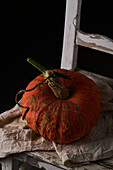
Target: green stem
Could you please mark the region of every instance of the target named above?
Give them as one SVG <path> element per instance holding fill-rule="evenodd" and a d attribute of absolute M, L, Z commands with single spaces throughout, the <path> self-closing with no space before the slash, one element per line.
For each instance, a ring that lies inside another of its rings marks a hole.
<path fill-rule="evenodd" d="M 45 68 L 41 65 L 31 58 L 27 58 L 27 61 L 40 71 L 42 72 L 45 78 L 46 80 L 47 78 L 48 85 L 52 90 L 55 96 L 59 99 L 64 100 L 62 99 L 67 99 L 69 96 L 69 90 L 67 89 L 66 88 L 62 83 L 60 80 L 61 79 L 56 78 L 58 77 L 56 76 L 64 78 L 71 79 L 71 77 L 65 74 L 60 73 L 52 71 L 53 70 L 46 70 L 46 68 Z"/>
<path fill-rule="evenodd" d="M 59 77 L 68 79 L 72 79 L 72 77 L 66 74 L 58 72 L 53 71 L 56 77 Z"/>
<path fill-rule="evenodd" d="M 47 69 L 41 65 L 33 59 L 31 58 L 27 58 L 27 61 L 40 71 L 45 75 L 45 73 Z"/>
<path fill-rule="evenodd" d="M 47 77 L 45 76 L 47 69 L 41 65 L 33 59 L 31 58 L 27 58 L 27 61 L 40 71 L 44 74 L 44 77 Z M 73 78 L 68 75 L 58 72 L 53 71 L 53 72 L 56 77 L 60 77 L 68 79 L 72 79 Z"/>

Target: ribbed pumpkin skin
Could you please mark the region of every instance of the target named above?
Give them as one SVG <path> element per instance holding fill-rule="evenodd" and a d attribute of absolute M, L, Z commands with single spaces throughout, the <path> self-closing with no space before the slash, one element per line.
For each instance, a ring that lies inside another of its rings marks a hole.
<path fill-rule="evenodd" d="M 68 99 L 64 100 L 58 100 L 54 95 L 52 91 L 48 86 L 47 83 L 45 84 L 40 85 L 40 88 L 38 87 L 34 90 L 30 92 L 25 92 L 23 96 L 21 101 L 21 105 L 30 107 L 30 109 L 25 118 L 28 124 L 36 133 L 41 135 L 45 138 L 49 139 L 57 143 L 66 144 L 70 143 L 81 138 L 87 134 L 91 128 L 97 121 L 99 117 L 100 111 L 100 96 L 99 91 L 97 87 L 93 81 L 81 74 L 76 72 L 62 69 L 56 69 L 54 70 L 71 76 L 72 78 L 71 80 L 60 78 L 60 79 L 65 86 L 69 89 L 70 89 L 70 95 Z M 34 80 L 30 82 L 26 89 L 29 89 L 33 87 L 44 80 L 44 76 L 42 74 L 38 76 L 34 79 Z M 22 114 L 24 114 L 25 110 L 26 109 L 22 109 Z"/>

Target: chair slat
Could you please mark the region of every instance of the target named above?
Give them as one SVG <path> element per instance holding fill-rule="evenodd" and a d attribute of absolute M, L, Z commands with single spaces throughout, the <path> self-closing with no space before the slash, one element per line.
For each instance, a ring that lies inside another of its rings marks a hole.
<path fill-rule="evenodd" d="M 81 31 L 77 31 L 76 42 L 77 45 L 81 45 L 82 46 L 91 48 L 97 50 L 111 54 L 113 54 L 113 40 L 105 36 L 97 34 L 91 34 L 85 33 Z"/>

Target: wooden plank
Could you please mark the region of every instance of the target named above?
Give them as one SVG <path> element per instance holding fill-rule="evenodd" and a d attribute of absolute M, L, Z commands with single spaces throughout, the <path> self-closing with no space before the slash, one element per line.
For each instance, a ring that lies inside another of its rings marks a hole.
<path fill-rule="evenodd" d="M 39 151 L 36 151 L 32 152 L 27 152 L 26 155 L 28 158 L 31 157 L 37 161 L 38 161 L 39 166 L 40 165 L 43 165 L 44 167 L 44 165 L 48 167 L 49 166 L 51 165 L 52 168 L 52 164 L 55 169 L 55 167 L 58 168 L 60 169 L 58 170 L 62 169 L 60 170 L 64 169 L 68 169 L 63 165 L 63 163 L 56 152 L 54 151 L 49 152 L 51 151 L 48 152 L 46 151 L 41 152 Z"/>
<path fill-rule="evenodd" d="M 21 154 L 16 154 L 12 157 L 15 159 L 25 163 L 26 164 L 21 165 L 23 166 L 28 164 L 35 167 L 40 168 L 42 167 L 48 170 L 53 170 L 51 169 L 57 170 L 59 169 L 60 170 L 64 169 L 67 170 L 67 169 L 63 164 L 56 152 L 54 151 L 49 152 L 45 151 L 35 151 L 31 152 L 25 152 Z"/>
<path fill-rule="evenodd" d="M 79 45 L 91 48 L 97 50 L 111 54 L 113 54 L 113 40 L 105 36 L 96 34 L 90 34 L 79 31 L 77 31 L 76 44 Z"/>
<path fill-rule="evenodd" d="M 107 162 L 103 161 L 98 161 L 90 163 L 86 165 L 79 166 L 77 167 L 78 166 L 73 166 L 73 168 L 70 168 L 63 165 L 63 164 L 56 153 L 54 152 L 50 152 L 42 151 L 44 152 L 36 151 L 33 152 L 26 152 L 22 154 L 18 154 L 13 157 L 15 158 L 22 161 L 23 162 L 27 162 L 22 165 L 27 166 L 28 164 L 35 167 L 40 168 L 45 168 L 47 170 L 69 170 L 67 169 L 74 170 L 97 170 L 95 169 L 102 170 L 109 170 L 107 169 L 112 168 L 112 161 L 109 162 L 109 158 Z"/>
<path fill-rule="evenodd" d="M 76 36 L 76 31 L 79 27 L 80 19 L 80 14 L 81 4 L 82 0 L 67 0 L 66 6 L 65 23 L 64 35 L 63 46 L 62 55 L 61 64 L 61 68 L 69 69 L 73 69 L 74 70 L 76 68 L 77 64 L 77 55 L 78 47 L 75 42 Z"/>

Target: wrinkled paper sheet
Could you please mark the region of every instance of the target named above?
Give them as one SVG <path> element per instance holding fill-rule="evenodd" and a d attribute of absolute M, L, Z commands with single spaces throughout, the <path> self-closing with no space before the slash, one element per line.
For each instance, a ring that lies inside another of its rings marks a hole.
<path fill-rule="evenodd" d="M 54 148 L 52 142 L 48 140 L 44 140 L 43 137 L 42 137 L 38 135 L 29 128 L 25 120 L 22 120 L 21 111 L 20 107 L 17 104 L 15 107 L 8 111 L 7 111 L 0 115 L 0 158 L 6 157 L 7 155 L 21 152 L 26 151 L 43 150 L 54 150 Z"/>
<path fill-rule="evenodd" d="M 21 110 L 17 104 L 14 108 L 10 110 L 5 112 L 0 115 L 0 158 L 2 158 L 8 155 L 13 153 L 17 153 L 25 151 L 43 150 L 47 151 L 52 150 L 56 150 L 57 153 L 65 165 L 71 167 L 75 165 L 80 165 L 94 161 L 112 157 L 113 155 L 113 102 L 112 104 L 113 98 L 113 91 L 111 87 L 108 82 L 99 78 L 92 74 L 86 75 L 93 80 L 97 85 L 100 91 L 101 95 L 101 112 L 100 117 L 97 123 L 93 127 L 88 134 L 88 135 L 81 139 L 77 141 L 72 143 L 73 144 L 64 145 L 52 143 L 51 141 L 45 140 L 40 136 L 36 134 L 27 126 L 26 122 L 22 120 L 21 115 Z M 83 74 L 87 74 L 88 73 L 82 72 Z M 113 82 L 109 82 L 112 84 L 113 86 Z"/>

